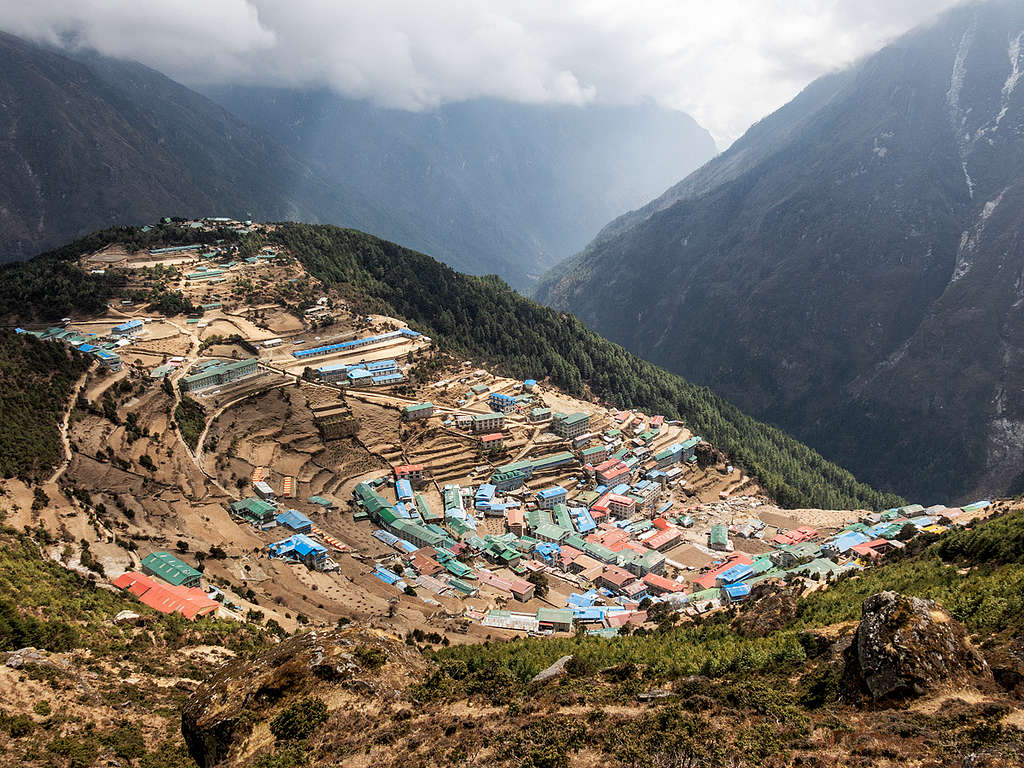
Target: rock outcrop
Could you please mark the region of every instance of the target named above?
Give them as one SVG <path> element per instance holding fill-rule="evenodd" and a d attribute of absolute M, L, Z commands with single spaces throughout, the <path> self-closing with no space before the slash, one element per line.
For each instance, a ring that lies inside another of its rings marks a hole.
<path fill-rule="evenodd" d="M 755 586 L 746 605 L 732 625 L 738 633 L 746 637 L 764 637 L 779 630 L 796 617 L 797 611 L 796 596 L 794 590 L 781 588 L 771 584 L 763 584 Z"/>
<path fill-rule="evenodd" d="M 182 732 L 191 755 L 201 768 L 210 768 L 228 759 L 242 747 L 257 723 L 266 722 L 289 703 L 303 697 L 314 696 L 326 702 L 329 710 L 351 703 L 360 704 L 397 699 L 412 680 L 420 678 L 427 664 L 415 650 L 382 632 L 359 628 L 326 631 L 315 631 L 288 639 L 256 659 L 234 659 L 219 670 L 189 698 L 182 711 Z"/>
<path fill-rule="evenodd" d="M 988 665 L 971 644 L 964 627 L 935 602 L 887 591 L 873 595 L 863 602 L 861 621 L 846 654 L 843 688 L 847 698 L 869 698 L 877 702 L 906 700 L 950 684 L 969 685 L 988 685 L 993 680 Z"/>

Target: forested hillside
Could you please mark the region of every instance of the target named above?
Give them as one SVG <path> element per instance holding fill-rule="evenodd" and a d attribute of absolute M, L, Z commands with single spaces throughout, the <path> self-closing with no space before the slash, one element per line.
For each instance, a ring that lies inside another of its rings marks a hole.
<path fill-rule="evenodd" d="M 38 479 L 49 472 L 60 458 L 62 449 L 58 427 L 76 381 L 89 365 L 89 358 L 59 344 L 42 342 L 32 337 L 17 335 L 9 330 L 0 330 L 0 471 L 3 477 Z"/>

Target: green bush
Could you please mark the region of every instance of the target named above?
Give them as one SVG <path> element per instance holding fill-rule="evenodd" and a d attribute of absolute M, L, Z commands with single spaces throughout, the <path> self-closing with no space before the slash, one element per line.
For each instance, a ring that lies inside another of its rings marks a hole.
<path fill-rule="evenodd" d="M 373 669 L 383 666 L 387 661 L 387 656 L 385 652 L 378 648 L 370 646 L 360 646 L 355 649 L 354 654 L 363 666 Z"/>
<path fill-rule="evenodd" d="M 206 419 L 206 413 L 202 405 L 190 397 L 182 395 L 181 400 L 175 409 L 175 420 L 182 436 L 188 446 L 194 451 L 197 447 L 200 435 L 205 427 Z"/>
<path fill-rule="evenodd" d="M 103 745 L 109 748 L 119 757 L 126 759 L 132 759 L 140 757 L 146 753 L 145 744 L 141 730 L 137 724 L 127 724 L 118 727 L 101 738 Z"/>
<path fill-rule="evenodd" d="M 296 740 L 306 738 L 327 720 L 327 708 L 323 701 L 317 698 L 305 698 L 289 705 L 272 720 L 270 727 L 272 733 L 278 740 Z"/>

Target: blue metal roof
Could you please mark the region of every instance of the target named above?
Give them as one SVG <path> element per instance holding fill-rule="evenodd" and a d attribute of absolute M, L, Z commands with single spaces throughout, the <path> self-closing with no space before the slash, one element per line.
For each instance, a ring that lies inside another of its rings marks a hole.
<path fill-rule="evenodd" d="M 740 581 L 753 575 L 754 571 L 750 565 L 742 564 L 738 564 L 717 575 L 716 580 L 726 585 L 730 585 Z"/>
<path fill-rule="evenodd" d="M 553 486 L 548 488 L 539 491 L 536 495 L 540 498 L 545 499 L 555 498 L 567 494 L 567 490 L 559 486 Z"/>
<path fill-rule="evenodd" d="M 727 585 L 722 588 L 731 599 L 735 599 L 747 597 L 750 593 L 751 589 L 749 585 L 741 582 Z"/>
<path fill-rule="evenodd" d="M 292 509 L 279 514 L 276 518 L 278 524 L 286 526 L 294 530 L 309 529 L 312 525 L 312 520 L 305 515 L 297 510 Z"/>
<path fill-rule="evenodd" d="M 854 546 L 870 541 L 870 537 L 858 531 L 847 531 L 833 538 L 830 545 L 836 549 L 839 553 L 844 553 Z"/>
<path fill-rule="evenodd" d="M 269 548 L 275 556 L 283 556 L 289 553 L 293 552 L 300 557 L 304 557 L 311 554 L 318 555 L 322 554 L 326 555 L 327 548 L 302 534 L 296 534 L 292 536 L 269 545 Z"/>
<path fill-rule="evenodd" d="M 378 335 L 365 337 L 348 341 L 311 348 L 292 352 L 293 357 L 300 359 L 363 346 L 394 338 L 400 335 L 410 335 L 401 331 L 396 331 Z"/>
<path fill-rule="evenodd" d="M 381 566 L 377 566 L 374 571 L 374 575 L 386 583 L 392 585 L 401 580 L 399 576 L 393 572 Z"/>

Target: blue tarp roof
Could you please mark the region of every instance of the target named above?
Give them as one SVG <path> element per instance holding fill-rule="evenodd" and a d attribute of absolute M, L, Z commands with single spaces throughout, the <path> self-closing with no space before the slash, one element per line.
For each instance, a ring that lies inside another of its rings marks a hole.
<path fill-rule="evenodd" d="M 327 548 L 302 534 L 296 534 L 292 536 L 269 545 L 271 552 L 277 556 L 281 556 L 291 552 L 293 552 L 300 557 L 304 557 L 310 554 L 327 554 Z"/>

